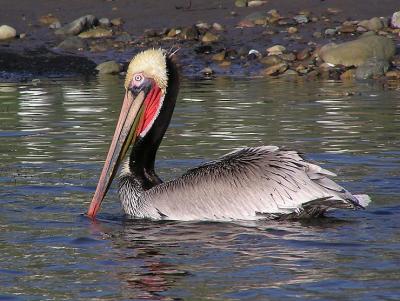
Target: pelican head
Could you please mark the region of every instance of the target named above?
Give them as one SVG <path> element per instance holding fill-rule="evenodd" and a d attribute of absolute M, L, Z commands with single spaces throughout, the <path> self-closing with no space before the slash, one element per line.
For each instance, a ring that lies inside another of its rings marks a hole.
<path fill-rule="evenodd" d="M 89 208 L 88 213 L 89 217 L 94 218 L 100 208 L 101 203 L 107 192 L 120 164 L 124 158 L 130 145 L 135 145 L 146 136 L 154 125 L 155 121 L 160 113 L 166 94 L 168 83 L 167 53 L 161 49 L 149 49 L 138 54 L 131 60 L 127 72 L 125 82 L 125 94 L 121 111 L 113 138 L 108 153 L 97 187 Z M 168 117 L 166 128 L 168 126 L 171 116 Z M 165 130 L 161 133 L 164 134 Z"/>

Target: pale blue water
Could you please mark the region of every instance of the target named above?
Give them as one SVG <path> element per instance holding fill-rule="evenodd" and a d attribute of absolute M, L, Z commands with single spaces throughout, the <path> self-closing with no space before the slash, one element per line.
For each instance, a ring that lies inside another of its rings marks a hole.
<path fill-rule="evenodd" d="M 367 211 L 336 211 L 327 218 L 304 222 L 274 222 L 253 224 L 122 221 L 115 186 L 104 202 L 98 223 L 93 223 L 83 216 L 94 191 L 123 97 L 122 80 L 114 77 L 85 81 L 80 79 L 44 81 L 36 85 L 25 83 L 0 85 L 0 300 L 400 300 L 400 179 L 400 89 L 385 89 L 377 85 L 327 82 L 320 83 L 278 81 L 217 79 L 213 81 L 185 81 L 170 128 L 158 154 L 157 168 L 163 179 L 177 176 L 190 167 L 223 154 L 234 148 L 248 145 L 273 144 L 297 149 L 339 175 L 338 181 L 351 191 L 370 194 L 374 201 Z"/>

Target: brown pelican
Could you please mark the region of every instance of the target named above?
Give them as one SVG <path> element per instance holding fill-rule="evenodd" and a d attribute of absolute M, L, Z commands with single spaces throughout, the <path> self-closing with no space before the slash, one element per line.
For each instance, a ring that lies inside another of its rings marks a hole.
<path fill-rule="evenodd" d="M 371 199 L 366 195 L 354 195 L 328 178 L 334 174 L 306 160 L 296 151 L 283 149 L 273 146 L 247 147 L 229 153 L 216 160 L 191 169 L 178 178 L 167 182 L 162 182 L 154 170 L 154 164 L 157 150 L 171 119 L 179 88 L 178 72 L 172 56 L 160 49 L 151 49 L 135 55 L 129 65 L 125 81 L 125 96 L 115 132 L 96 190 L 88 211 L 89 217 L 94 218 L 118 168 L 132 144 L 132 149 L 129 159 L 122 170 L 119 186 L 119 195 L 124 212 L 130 217 L 135 218 L 182 220 L 245 220 L 313 217 L 322 215 L 325 211 L 336 208 L 359 209 L 367 205 Z"/>

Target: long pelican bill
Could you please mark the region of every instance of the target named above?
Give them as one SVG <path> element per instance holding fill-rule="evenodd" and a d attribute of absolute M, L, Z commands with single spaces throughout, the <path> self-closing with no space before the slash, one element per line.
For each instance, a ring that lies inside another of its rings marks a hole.
<path fill-rule="evenodd" d="M 101 203 L 107 192 L 122 160 L 123 160 L 130 145 L 135 140 L 139 133 L 138 133 L 137 129 L 143 114 L 144 108 L 143 104 L 146 96 L 144 91 L 141 91 L 135 98 L 131 91 L 127 90 L 126 91 L 121 111 L 113 138 L 108 152 L 104 166 L 102 170 L 98 184 L 94 195 L 87 213 L 89 217 L 94 218 L 99 210 Z"/>

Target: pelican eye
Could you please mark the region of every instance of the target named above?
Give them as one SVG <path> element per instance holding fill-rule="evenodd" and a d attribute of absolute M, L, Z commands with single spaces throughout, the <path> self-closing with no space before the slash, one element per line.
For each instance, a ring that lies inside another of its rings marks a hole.
<path fill-rule="evenodd" d="M 134 81 L 138 83 L 139 83 L 143 80 L 143 76 L 140 74 L 136 74 L 134 77 Z"/>
<path fill-rule="evenodd" d="M 143 75 L 143 73 L 135 73 L 137 74 L 133 74 L 130 86 L 128 89 L 134 94 L 137 95 L 143 90 L 143 91 L 148 92 L 151 87 L 151 80 L 150 80 Z"/>

